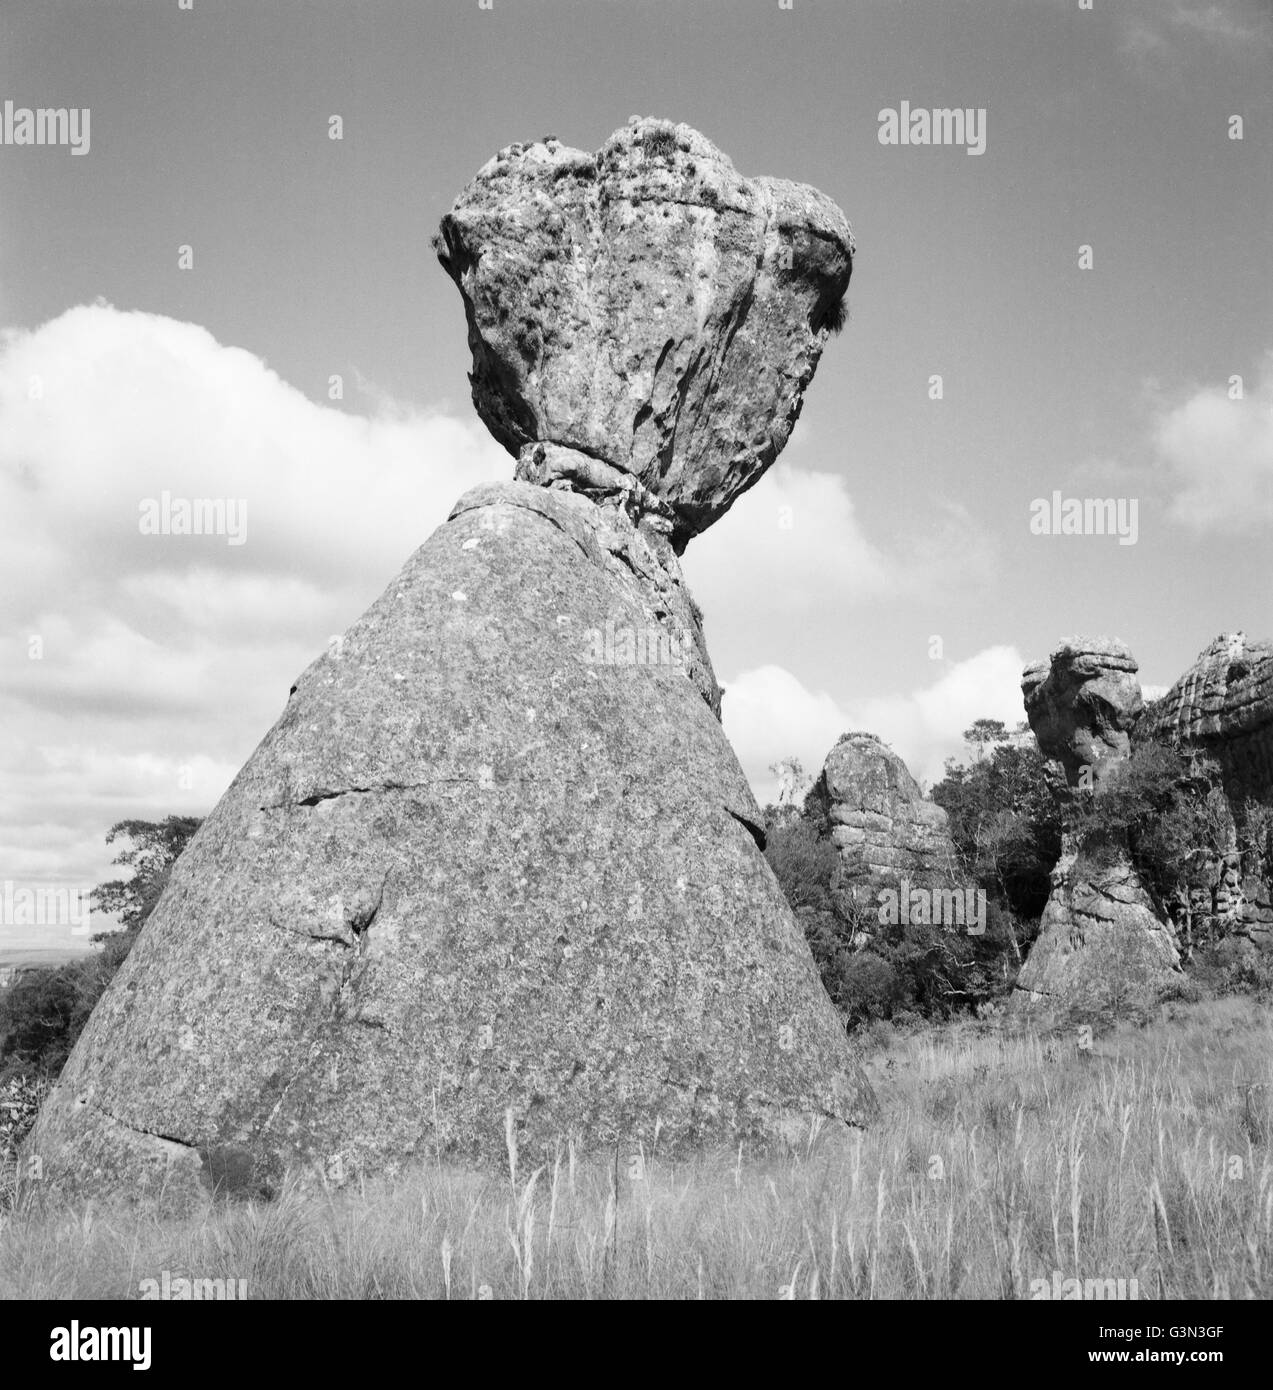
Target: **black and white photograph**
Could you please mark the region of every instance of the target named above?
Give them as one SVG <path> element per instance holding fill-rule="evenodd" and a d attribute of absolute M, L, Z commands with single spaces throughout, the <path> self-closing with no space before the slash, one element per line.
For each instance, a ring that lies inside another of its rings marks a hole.
<path fill-rule="evenodd" d="M 1273 0 L 0 0 L 0 1299 L 15 1304 L 0 1340 L 44 1376 L 67 1361 L 168 1374 L 237 1364 L 222 1341 L 266 1303 L 323 1371 L 324 1303 L 860 1301 L 891 1306 L 876 1332 L 932 1370 L 972 1357 L 968 1303 L 1083 1305 L 995 1312 L 1001 1354 L 1054 1358 L 1058 1375 L 1099 1363 L 1236 1363 L 1258 1346 L 1250 1304 L 1273 1299 L 1273 126 Z M 243 1303 L 205 1315 L 160 1304 Z"/>

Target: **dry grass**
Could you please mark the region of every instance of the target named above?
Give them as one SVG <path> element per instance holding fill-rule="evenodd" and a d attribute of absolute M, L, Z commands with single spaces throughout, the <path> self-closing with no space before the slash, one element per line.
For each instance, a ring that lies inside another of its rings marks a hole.
<path fill-rule="evenodd" d="M 218 1205 L 203 1217 L 178 1223 L 126 1212 L 17 1213 L 0 1236 L 0 1297 L 136 1297 L 142 1278 L 245 1278 L 252 1298 L 916 1298 L 1029 1297 L 1034 1278 L 1136 1278 L 1140 1297 L 1273 1298 L 1273 1018 L 1242 998 L 1184 1007 L 1145 1029 L 1116 1032 L 1083 1053 L 1068 1039 L 1043 1039 L 967 1027 L 884 1041 L 869 1061 L 885 1114 L 878 1126 L 832 1151 L 821 1138 L 804 1152 L 766 1164 L 719 1153 L 676 1165 L 652 1153 L 639 1165 L 573 1161 L 570 1152 L 531 1172 L 510 1153 L 512 1174 L 497 1179 L 443 1167 L 424 1168 L 395 1183 L 307 1195 L 292 1187 L 274 1204 Z"/>

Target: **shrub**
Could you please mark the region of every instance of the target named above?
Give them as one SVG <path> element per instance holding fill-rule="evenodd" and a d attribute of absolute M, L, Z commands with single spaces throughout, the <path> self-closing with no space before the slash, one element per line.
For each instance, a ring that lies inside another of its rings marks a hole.
<path fill-rule="evenodd" d="M 837 335 L 842 332 L 849 319 L 849 308 L 847 295 L 836 301 L 833 301 L 823 314 L 819 326 Z"/>
<path fill-rule="evenodd" d="M 1137 872 L 1165 919 L 1171 900 L 1196 888 L 1211 889 L 1216 864 L 1234 842 L 1234 824 L 1222 786 L 1220 769 L 1213 760 L 1158 743 L 1135 746 L 1127 758 L 1113 768 L 1095 794 L 1074 796 L 1070 810 L 1072 826 L 1080 837 L 1084 854 L 1100 865 L 1127 851 Z"/>
<path fill-rule="evenodd" d="M 1035 747 L 1004 744 L 965 767 L 948 761 L 945 778 L 932 789 L 932 799 L 947 812 L 950 832 L 966 873 L 1017 918 L 1029 921 L 1040 916 L 1050 893 L 1050 873 L 1059 856 L 1061 845 L 1062 792 L 1050 781 L 1044 759 Z M 989 731 L 992 721 L 979 720 L 969 731 L 970 736 Z"/>
<path fill-rule="evenodd" d="M 873 952 L 867 950 L 849 956 L 844 964 L 838 980 L 840 998 L 835 1001 L 844 1012 L 851 1025 L 892 1017 L 898 994 L 898 978 L 894 967 Z"/>
<path fill-rule="evenodd" d="M 3 1060 L 0 1078 L 57 1076 L 104 986 L 100 981 L 100 956 L 54 968 L 32 970 L 18 976 L 0 995 L 0 1056 Z"/>
<path fill-rule="evenodd" d="M 171 816 L 160 822 L 129 820 L 114 824 L 107 836 L 108 845 L 123 837 L 131 843 L 117 854 L 113 862 L 131 869 L 131 877 L 99 885 L 92 893 L 93 906 L 99 911 L 117 913 L 125 929 L 95 936 L 102 949 L 95 955 L 60 967 L 27 971 L 0 993 L 0 1081 L 9 1078 L 54 1078 L 60 1073 L 95 1006 L 130 951 L 169 880 L 174 863 L 201 823 L 199 818 Z"/>
<path fill-rule="evenodd" d="M 831 881 L 840 859 L 834 844 L 828 840 L 819 838 L 816 827 L 805 818 L 793 818 L 770 829 L 767 838 L 765 855 L 794 912 L 805 907 L 824 912 L 832 906 Z"/>
<path fill-rule="evenodd" d="M 1231 941 L 1196 947 L 1189 968 L 1189 977 L 1205 994 L 1217 997 L 1229 995 L 1252 995 L 1266 1001 L 1273 997 L 1273 957 L 1248 944 Z"/>
<path fill-rule="evenodd" d="M 640 142 L 647 158 L 661 158 L 670 159 L 677 153 L 678 145 L 675 128 L 669 125 L 664 125 L 651 128 L 643 132 Z"/>
<path fill-rule="evenodd" d="M 998 876 L 988 893 L 986 931 L 980 937 L 921 923 L 882 925 L 871 893 L 856 896 L 843 881 L 839 851 L 830 838 L 829 802 L 820 780 L 810 788 L 798 813 L 792 805 L 768 807 L 766 856 L 802 925 L 825 988 L 851 1028 L 904 1013 L 943 1018 L 1005 995 L 1021 964 L 1024 949 L 1033 935 L 1032 924 L 1016 916 L 1001 886 L 1031 873 L 1042 875 L 1043 889 L 1038 911 L 1046 899 L 1048 870 L 1059 849 L 1059 831 L 1050 852 L 1037 846 L 1033 824 L 1024 816 L 1018 829 L 1018 860 L 998 841 Z M 1042 767 L 1037 756 L 1032 763 L 1011 756 L 995 765 L 994 778 L 979 794 L 1015 785 L 1023 804 L 1030 786 L 1030 773 Z M 1051 813 L 1051 795 L 1043 795 L 1039 805 Z"/>

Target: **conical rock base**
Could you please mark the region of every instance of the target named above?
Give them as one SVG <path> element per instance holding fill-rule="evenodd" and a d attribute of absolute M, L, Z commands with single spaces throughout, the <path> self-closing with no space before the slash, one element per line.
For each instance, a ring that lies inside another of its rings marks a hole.
<path fill-rule="evenodd" d="M 761 852 L 758 808 L 709 703 L 717 691 L 675 557 L 622 513 L 574 495 L 511 482 L 472 491 L 366 614 L 298 680 L 285 710 L 188 847 L 142 936 L 96 1010 L 27 1143 L 49 1191 L 199 1196 L 214 1187 L 269 1194 L 292 1167 L 340 1180 L 436 1155 L 502 1164 L 510 1133 L 526 1160 L 562 1139 L 630 1152 L 794 1137 L 814 1115 L 860 1124 L 875 1107 L 800 931 Z"/>

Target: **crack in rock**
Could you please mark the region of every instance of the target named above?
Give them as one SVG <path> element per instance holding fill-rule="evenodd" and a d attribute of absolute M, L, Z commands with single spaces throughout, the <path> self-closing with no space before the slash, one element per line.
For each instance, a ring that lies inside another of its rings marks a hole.
<path fill-rule="evenodd" d="M 745 828 L 761 852 L 765 851 L 766 843 L 766 837 L 763 827 L 745 817 L 728 806 L 724 806 L 725 811 L 736 821 Z"/>

